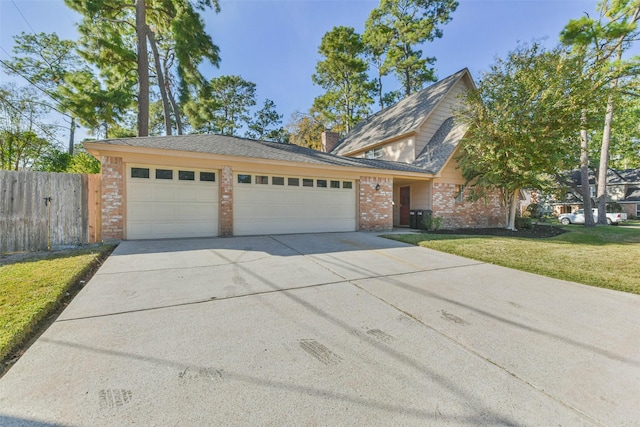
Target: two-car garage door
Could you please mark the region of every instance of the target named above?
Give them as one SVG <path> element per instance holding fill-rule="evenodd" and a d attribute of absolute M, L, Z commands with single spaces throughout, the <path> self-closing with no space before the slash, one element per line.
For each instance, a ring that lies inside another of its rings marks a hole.
<path fill-rule="evenodd" d="M 356 231 L 356 201 L 354 181 L 341 179 L 322 179 L 300 176 L 283 176 L 262 174 L 236 173 L 233 177 L 233 235 L 247 235 L 347 231 Z M 126 239 L 142 239 L 217 236 L 219 228 L 219 178 L 217 170 L 203 170 L 144 165 L 127 165 Z"/>
<path fill-rule="evenodd" d="M 234 234 L 238 235 L 352 231 L 356 231 L 356 210 L 355 185 L 353 181 L 333 179 L 317 179 L 300 176 L 285 176 L 254 174 L 234 174 Z"/>

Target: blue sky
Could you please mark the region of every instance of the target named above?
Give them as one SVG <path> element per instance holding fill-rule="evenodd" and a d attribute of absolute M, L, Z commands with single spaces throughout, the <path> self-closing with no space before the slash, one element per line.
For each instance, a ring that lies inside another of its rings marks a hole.
<path fill-rule="evenodd" d="M 310 81 L 318 58 L 317 49 L 323 35 L 335 26 L 351 26 L 361 33 L 369 12 L 378 5 L 378 0 L 221 0 L 221 11 L 218 15 L 209 10 L 203 15 L 209 32 L 221 51 L 221 68 L 206 67 L 202 70 L 208 78 L 225 74 L 236 74 L 256 83 L 259 105 L 266 98 L 273 99 L 286 124 L 294 110 L 307 111 L 321 90 Z M 541 40 L 549 46 L 554 45 L 562 28 L 570 19 L 579 17 L 586 12 L 594 16 L 597 2 L 592 0 L 459 0 L 460 4 L 450 23 L 443 27 L 444 37 L 422 47 L 425 55 L 436 57 L 437 76 L 441 79 L 467 66 L 475 79 L 492 64 L 496 56 L 503 57 L 519 43 Z M 6 59 L 12 48 L 14 35 L 24 31 L 55 32 L 62 38 L 77 39 L 75 24 L 79 18 L 77 14 L 65 6 L 63 0 L 0 0 L 0 58 Z M 60 131 L 60 141 L 66 140 L 66 132 Z M 8 81 L 7 76 L 0 74 L 0 82 Z"/>

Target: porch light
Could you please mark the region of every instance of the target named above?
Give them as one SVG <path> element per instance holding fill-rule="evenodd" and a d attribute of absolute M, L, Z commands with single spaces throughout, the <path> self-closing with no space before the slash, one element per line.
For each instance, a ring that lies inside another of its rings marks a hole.
<path fill-rule="evenodd" d="M 376 184 L 375 189 L 377 191 L 381 190 L 380 189 L 380 184 L 378 184 L 380 183 Z"/>

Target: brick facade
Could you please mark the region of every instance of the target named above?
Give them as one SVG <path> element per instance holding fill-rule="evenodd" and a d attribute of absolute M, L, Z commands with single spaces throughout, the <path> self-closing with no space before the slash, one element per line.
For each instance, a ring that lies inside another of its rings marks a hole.
<path fill-rule="evenodd" d="M 360 177 L 359 190 L 359 230 L 368 231 L 387 231 L 393 228 L 393 178 L 368 177 L 364 176 Z M 379 185 L 379 189 L 375 190 L 377 185 Z"/>
<path fill-rule="evenodd" d="M 118 241 L 124 239 L 124 206 L 123 202 L 124 188 L 124 165 L 121 157 L 109 157 L 103 156 L 101 160 L 102 162 L 102 178 L 101 182 L 102 200 L 102 237 L 103 241 L 108 242 Z"/>
<path fill-rule="evenodd" d="M 501 201 L 501 197 L 500 192 L 496 191 L 485 198 L 472 202 L 467 201 L 468 191 L 466 190 L 461 202 L 456 200 L 457 193 L 455 184 L 433 183 L 433 216 L 443 219 L 441 228 L 472 228 L 495 227 L 502 227 L 506 226 L 506 211 Z"/>
<path fill-rule="evenodd" d="M 220 190 L 219 213 L 219 236 L 233 236 L 233 171 L 230 166 L 224 166 L 221 168 L 220 179 Z"/>

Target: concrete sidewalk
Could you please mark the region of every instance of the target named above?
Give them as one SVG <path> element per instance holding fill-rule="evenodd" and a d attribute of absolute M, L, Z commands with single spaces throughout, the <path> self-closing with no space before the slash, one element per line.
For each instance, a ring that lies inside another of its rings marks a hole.
<path fill-rule="evenodd" d="M 286 425 L 640 425 L 640 297 L 536 276 L 379 238 L 367 233 L 328 234 L 123 242 L 54 324 L 38 340 L 0 381 L 0 425 Z"/>

